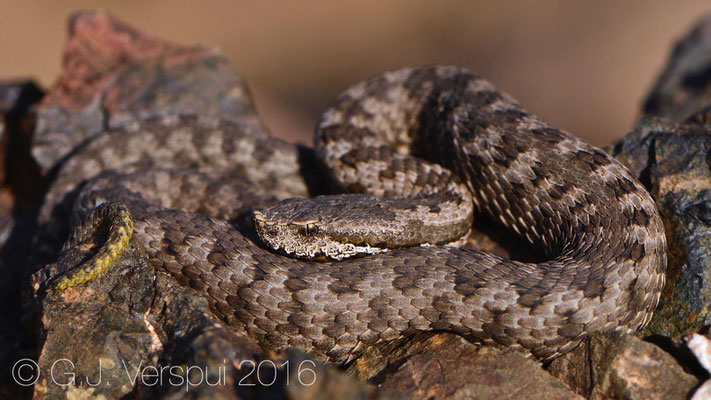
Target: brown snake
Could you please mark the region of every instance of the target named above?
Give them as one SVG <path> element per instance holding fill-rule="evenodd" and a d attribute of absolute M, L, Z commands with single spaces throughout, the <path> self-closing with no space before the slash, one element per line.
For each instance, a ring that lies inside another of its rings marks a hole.
<path fill-rule="evenodd" d="M 636 332 L 649 322 L 664 283 L 666 247 L 662 222 L 648 192 L 622 165 L 603 152 L 539 120 L 483 79 L 455 67 L 431 67 L 390 72 L 355 86 L 342 94 L 322 117 L 316 133 L 316 151 L 341 189 L 363 193 L 349 197 L 356 205 L 323 199 L 313 207 L 289 199 L 278 212 L 256 212 L 259 234 L 282 251 L 315 257 L 359 253 L 383 253 L 341 260 L 321 262 L 295 259 L 269 250 L 229 222 L 244 211 L 292 196 L 309 196 L 298 166 L 299 151 L 255 128 L 189 118 L 147 121 L 119 131 L 107 131 L 78 150 L 60 169 L 43 211 L 45 217 L 85 180 L 74 206 L 76 215 L 89 214 L 75 229 L 68 246 L 76 245 L 104 218 L 132 219 L 135 226 L 133 241 L 159 270 L 171 273 L 179 282 L 196 288 L 208 297 L 215 314 L 269 348 L 299 347 L 339 363 L 351 359 L 367 347 L 428 330 L 449 330 L 483 342 L 526 349 L 539 359 L 549 359 L 572 349 L 585 335 L 597 331 Z M 471 226 L 471 209 L 488 215 L 525 239 L 549 261 L 530 263 L 509 260 L 485 252 L 438 245 L 462 237 Z M 370 195 L 390 197 L 382 207 Z M 424 241 L 432 246 L 392 249 L 400 245 L 412 246 Z M 341 216 L 350 222 L 337 225 Z M 414 217 L 399 219 L 409 211 Z M 70 281 L 79 275 L 69 272 Z"/>

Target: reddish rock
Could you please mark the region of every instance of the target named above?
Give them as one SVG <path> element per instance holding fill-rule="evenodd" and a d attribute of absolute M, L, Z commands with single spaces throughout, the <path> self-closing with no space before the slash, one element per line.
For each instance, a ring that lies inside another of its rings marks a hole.
<path fill-rule="evenodd" d="M 235 72 L 224 56 L 216 49 L 204 46 L 180 46 L 137 31 L 104 12 L 85 12 L 73 16 L 69 23 L 69 38 L 64 51 L 62 74 L 37 109 L 37 122 L 31 154 L 45 173 L 54 166 L 78 144 L 104 129 L 123 125 L 134 120 L 175 114 L 188 115 L 215 116 L 238 123 L 259 124 L 253 113 L 253 103 L 248 89 L 242 77 Z"/>

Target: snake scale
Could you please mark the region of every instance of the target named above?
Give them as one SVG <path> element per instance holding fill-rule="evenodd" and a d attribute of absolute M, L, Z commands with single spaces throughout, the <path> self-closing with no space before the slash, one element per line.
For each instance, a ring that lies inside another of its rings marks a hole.
<path fill-rule="evenodd" d="M 269 136 L 263 128 L 198 118 L 174 117 L 137 122 L 123 128 L 104 132 L 75 151 L 59 170 L 41 215 L 49 221 L 61 205 L 73 207 L 75 227 L 66 246 L 76 246 L 102 223 L 109 223 L 113 232 L 97 258 L 103 261 L 72 271 L 60 279 L 60 287 L 73 286 L 108 268 L 132 229 L 132 241 L 156 268 L 205 294 L 218 317 L 270 348 L 298 347 L 336 362 L 347 362 L 366 348 L 428 330 L 454 331 L 477 341 L 525 350 L 539 359 L 550 359 L 571 350 L 587 334 L 598 331 L 636 332 L 647 324 L 658 302 L 666 269 L 666 243 L 661 219 L 648 192 L 620 163 L 601 151 L 527 113 L 513 98 L 495 89 L 489 82 L 461 68 L 437 66 L 392 71 L 354 86 L 342 94 L 323 115 L 316 129 L 315 150 L 338 189 L 359 194 L 277 202 L 292 197 L 308 197 L 309 191 L 300 171 L 298 149 Z M 510 260 L 481 251 L 440 245 L 467 236 L 474 211 L 489 216 L 531 244 L 546 260 L 536 263 Z M 255 208 L 256 230 L 278 253 L 236 225 L 239 216 Z M 332 245 L 349 236 L 352 243 L 330 251 Z M 321 260 L 299 259 L 283 254 L 289 253 Z M 381 206 L 371 196 L 385 196 Z M 325 234 L 330 244 L 318 242 Z M 349 258 L 356 253 L 378 253 Z"/>

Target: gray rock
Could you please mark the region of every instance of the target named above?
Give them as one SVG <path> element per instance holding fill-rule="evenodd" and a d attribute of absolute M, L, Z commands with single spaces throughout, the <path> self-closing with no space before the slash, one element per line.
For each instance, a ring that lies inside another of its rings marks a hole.
<path fill-rule="evenodd" d="M 711 172 L 708 167 L 707 155 L 711 148 L 711 138 L 704 127 L 688 124 L 676 124 L 660 119 L 642 121 L 636 130 L 630 133 L 616 148 L 615 156 L 629 166 L 649 188 L 661 212 L 667 233 L 668 253 L 667 281 L 660 305 L 644 334 L 670 337 L 693 332 L 711 322 L 708 306 L 711 300 L 711 246 Z"/>
<path fill-rule="evenodd" d="M 695 113 L 711 104 L 711 15 L 707 15 L 699 20 L 692 30 L 681 39 L 675 46 L 667 64 L 646 100 L 644 106 L 644 114 L 667 117 L 674 122 L 683 122 Z"/>
<path fill-rule="evenodd" d="M 41 301 L 37 302 L 37 316 L 45 333 L 45 338 L 38 360 L 40 377 L 34 388 L 36 398 L 57 398 L 68 397 L 87 398 L 101 396 L 116 398 L 129 394 L 135 386 L 131 379 L 134 369 L 154 364 L 153 356 L 157 348 L 162 348 L 162 343 L 156 329 L 154 319 L 149 315 L 156 292 L 154 271 L 136 251 L 128 250 L 121 258 L 117 264 L 113 266 L 114 272 L 93 282 L 59 294 L 45 292 L 46 277 L 53 266 L 35 275 L 33 286 L 36 295 Z M 68 264 L 80 265 L 87 252 L 70 248 L 59 260 Z"/>
<path fill-rule="evenodd" d="M 708 158 L 711 142 L 708 106 L 711 102 L 711 15 L 701 19 L 697 26 L 677 44 L 664 71 L 649 96 L 644 109 L 645 115 L 634 130 L 614 146 L 613 154 L 631 169 L 647 187 L 657 203 L 663 218 L 667 235 L 668 251 L 667 283 L 659 307 L 644 334 L 670 338 L 694 332 L 700 328 L 711 323 L 711 281 L 711 246 L 711 173 L 709 169 Z"/>

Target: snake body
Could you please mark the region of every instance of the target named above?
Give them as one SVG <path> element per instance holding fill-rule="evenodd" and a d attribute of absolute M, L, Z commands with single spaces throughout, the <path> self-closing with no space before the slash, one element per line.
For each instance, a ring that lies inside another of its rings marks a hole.
<path fill-rule="evenodd" d="M 290 239 L 272 238 L 274 247 L 292 254 L 301 240 L 329 230 L 330 200 L 317 200 L 304 216 L 283 215 L 300 211 L 288 197 L 307 195 L 306 186 L 298 172 L 296 149 L 248 127 L 190 118 L 145 121 L 127 129 L 106 132 L 80 149 L 62 167 L 48 196 L 47 211 L 66 199 L 68 193 L 86 181 L 73 204 L 76 216 L 89 215 L 76 229 L 69 244 L 74 246 L 99 212 L 90 211 L 101 204 L 120 204 L 134 216 L 133 241 L 156 267 L 206 295 L 214 312 L 235 329 L 242 330 L 269 348 L 299 347 L 337 363 L 352 359 L 365 348 L 428 330 L 449 330 L 483 342 L 524 349 L 540 359 L 550 359 L 572 349 L 587 334 L 598 331 L 636 332 L 650 320 L 664 283 L 666 244 L 661 220 L 649 193 L 625 168 L 607 154 L 541 121 L 482 78 L 455 67 L 428 67 L 389 72 L 348 89 L 323 115 L 316 131 L 316 151 L 340 189 L 358 192 L 352 199 L 367 203 L 372 195 L 389 197 L 396 211 L 387 219 L 389 206 L 362 219 L 361 211 L 343 212 L 350 223 L 336 227 L 331 239 L 351 238 L 350 251 L 379 254 L 326 262 L 297 259 L 272 251 L 229 221 L 256 203 L 260 207 L 276 206 L 279 212 L 257 212 L 257 228 L 268 243 L 270 232 L 295 233 Z M 428 244 L 438 244 L 463 236 L 471 225 L 471 209 L 489 216 L 525 239 L 548 261 L 530 263 L 511 260 L 476 250 L 436 245 L 396 249 L 389 239 L 369 239 L 370 232 L 385 232 L 385 228 L 407 233 L 420 228 L 428 235 L 439 235 Z M 313 255 L 325 246 L 318 244 L 298 251 Z"/>

